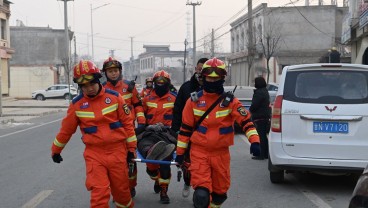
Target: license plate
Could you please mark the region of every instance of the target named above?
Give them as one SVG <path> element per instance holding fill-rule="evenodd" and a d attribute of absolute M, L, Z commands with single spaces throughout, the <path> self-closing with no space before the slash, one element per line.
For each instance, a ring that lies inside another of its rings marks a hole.
<path fill-rule="evenodd" d="M 348 133 L 349 131 L 349 123 L 347 122 L 313 122 L 313 132 L 318 133 Z"/>

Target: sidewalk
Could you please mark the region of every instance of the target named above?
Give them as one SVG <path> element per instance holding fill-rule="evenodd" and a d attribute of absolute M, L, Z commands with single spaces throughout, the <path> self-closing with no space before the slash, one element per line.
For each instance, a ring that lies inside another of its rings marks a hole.
<path fill-rule="evenodd" d="M 64 111 L 66 111 L 69 105 L 69 100 L 57 99 L 48 99 L 44 101 L 40 101 L 29 99 L 18 99 L 11 97 L 2 97 L 1 104 L 2 102 L 2 114 L 0 117 L 0 124 L 24 122 L 32 118 L 38 117 L 49 114 Z"/>

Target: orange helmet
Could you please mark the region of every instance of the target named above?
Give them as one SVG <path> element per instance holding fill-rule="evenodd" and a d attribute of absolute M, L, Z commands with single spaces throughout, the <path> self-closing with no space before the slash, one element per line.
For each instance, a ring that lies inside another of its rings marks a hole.
<path fill-rule="evenodd" d="M 154 74 L 153 79 L 154 82 L 160 84 L 164 84 L 168 82 L 170 82 L 170 76 L 166 71 L 162 70 L 158 71 Z"/>
<path fill-rule="evenodd" d="M 218 60 L 215 56 L 214 58 L 210 59 L 204 63 L 202 69 L 201 73 L 203 76 L 214 77 L 224 77 L 227 75 L 226 66 L 224 62 L 219 59 Z"/>
<path fill-rule="evenodd" d="M 147 77 L 145 81 L 146 83 L 149 82 L 153 82 L 153 78 L 151 77 Z"/>
<path fill-rule="evenodd" d="M 103 68 L 102 71 L 105 71 L 106 69 L 113 68 L 119 68 L 119 70 L 122 70 L 122 64 L 114 58 L 113 57 L 109 57 L 109 58 L 105 60 L 103 64 Z"/>
<path fill-rule="evenodd" d="M 84 84 L 93 80 L 101 78 L 102 76 L 99 69 L 97 67 L 92 61 L 86 60 L 81 60 L 79 63 L 74 66 L 73 71 L 73 81 L 78 84 Z"/>

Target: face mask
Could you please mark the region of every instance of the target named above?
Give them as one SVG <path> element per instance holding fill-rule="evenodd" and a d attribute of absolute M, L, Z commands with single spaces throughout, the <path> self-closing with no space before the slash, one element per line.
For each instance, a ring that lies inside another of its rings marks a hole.
<path fill-rule="evenodd" d="M 155 88 L 154 89 L 156 93 L 159 97 L 161 97 L 167 93 L 168 93 L 169 89 L 169 83 L 168 83 L 161 85 L 155 84 Z"/>
<path fill-rule="evenodd" d="M 209 93 L 213 93 L 222 94 L 224 91 L 223 85 L 225 81 L 225 80 L 222 79 L 215 82 L 209 82 L 204 79 L 203 80 L 203 87 L 204 91 L 208 92 Z"/>

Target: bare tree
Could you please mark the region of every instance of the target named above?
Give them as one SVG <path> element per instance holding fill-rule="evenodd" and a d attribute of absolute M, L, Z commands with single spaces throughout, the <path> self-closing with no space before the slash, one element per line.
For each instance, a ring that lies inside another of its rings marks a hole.
<path fill-rule="evenodd" d="M 273 19 L 270 18 L 270 14 L 266 16 L 268 21 L 264 25 L 264 31 L 257 31 L 261 33 L 260 36 L 259 34 L 260 39 L 259 43 L 262 49 L 262 53 L 264 56 L 266 60 L 267 78 L 267 84 L 269 81 L 270 69 L 269 62 L 270 60 L 280 47 L 279 42 L 281 38 L 281 29 L 280 24 L 277 23 L 277 20 Z"/>
<path fill-rule="evenodd" d="M 247 49 L 247 59 L 248 73 L 247 71 L 248 77 L 248 83 L 249 87 L 250 85 L 251 70 L 255 62 L 256 56 L 256 47 L 255 49 L 256 44 L 256 40 L 254 30 L 253 31 L 253 35 L 250 35 L 248 30 L 247 33 L 248 33 L 247 36 L 245 38 Z M 249 38 L 252 37 L 252 40 Z"/>

